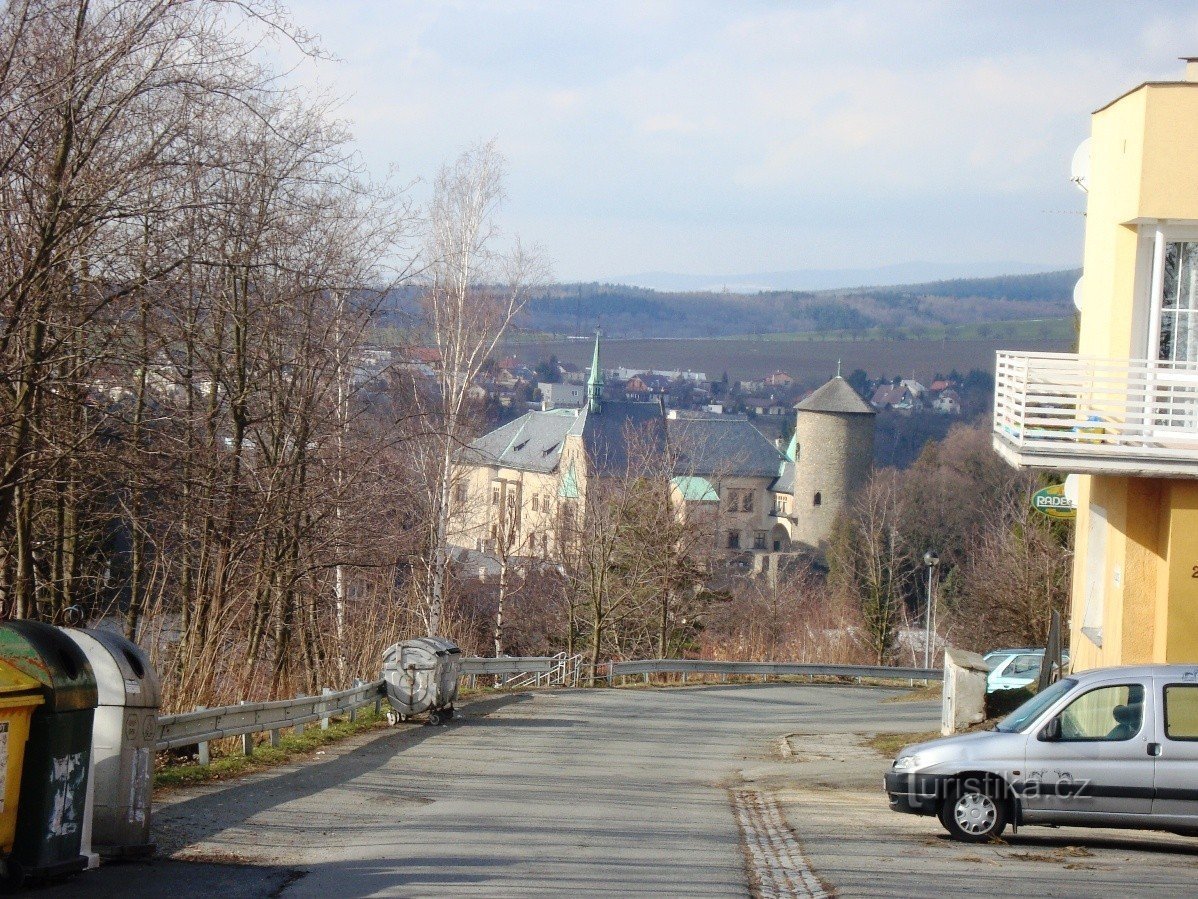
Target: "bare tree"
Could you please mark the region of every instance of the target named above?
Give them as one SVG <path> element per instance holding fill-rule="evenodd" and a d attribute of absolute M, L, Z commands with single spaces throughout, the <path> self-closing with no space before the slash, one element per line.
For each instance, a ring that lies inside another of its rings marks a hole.
<path fill-rule="evenodd" d="M 428 342 L 439 351 L 437 394 L 428 403 L 428 542 L 423 563 L 428 633 L 439 633 L 446 599 L 455 457 L 469 439 L 470 388 L 525 304 L 531 287 L 545 278 L 545 270 L 536 253 L 526 251 L 517 239 L 506 251 L 500 248 L 495 216 L 503 196 L 501 159 L 492 141 L 470 149 L 437 175 L 429 216 L 426 255 L 426 284 L 422 292 Z"/>

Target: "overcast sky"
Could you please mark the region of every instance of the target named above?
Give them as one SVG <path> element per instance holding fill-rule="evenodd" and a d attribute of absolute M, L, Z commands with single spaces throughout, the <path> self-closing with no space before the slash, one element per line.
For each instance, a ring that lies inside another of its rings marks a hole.
<path fill-rule="evenodd" d="M 1058 267 L 1080 265 L 1083 197 L 1068 181 L 1070 156 L 1088 132 L 1088 113 L 1142 80 L 1181 78 L 1181 55 L 1198 55 L 1198 8 L 1191 2 L 998 2 L 611 0 L 297 0 L 291 4 L 296 22 L 318 33 L 340 61 L 303 74 L 346 98 L 343 108 L 372 170 L 428 180 L 442 162 L 477 140 L 496 137 L 509 165 L 504 228 L 544 247 L 562 280 L 601 280 L 646 271 L 706 274 L 865 267 L 919 261 L 972 264 L 1008 261 Z"/>

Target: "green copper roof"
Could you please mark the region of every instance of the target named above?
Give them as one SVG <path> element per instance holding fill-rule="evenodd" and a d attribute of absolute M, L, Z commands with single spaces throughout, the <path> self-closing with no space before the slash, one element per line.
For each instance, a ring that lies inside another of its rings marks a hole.
<path fill-rule="evenodd" d="M 691 502 L 718 502 L 718 494 L 713 485 L 706 478 L 695 476 L 677 476 L 672 479 L 672 483 L 681 495 L 684 501 Z"/>
<path fill-rule="evenodd" d="M 567 499 L 580 499 L 580 492 L 577 481 L 573 462 L 571 462 L 566 472 L 561 481 L 559 489 L 559 497 Z"/>
<path fill-rule="evenodd" d="M 604 383 L 600 361 L 600 331 L 596 330 L 593 358 L 587 384 L 587 395 L 590 411 L 599 413 Z"/>

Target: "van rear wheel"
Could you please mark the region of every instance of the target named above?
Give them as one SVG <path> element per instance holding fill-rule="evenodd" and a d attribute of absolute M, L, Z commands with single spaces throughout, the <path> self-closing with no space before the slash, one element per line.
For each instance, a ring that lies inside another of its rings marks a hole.
<path fill-rule="evenodd" d="M 950 788 L 940 812 L 940 821 L 953 839 L 965 842 L 989 842 L 1000 837 L 1008 822 L 1008 803 L 993 790 L 981 783 L 969 781 L 957 784 Z"/>

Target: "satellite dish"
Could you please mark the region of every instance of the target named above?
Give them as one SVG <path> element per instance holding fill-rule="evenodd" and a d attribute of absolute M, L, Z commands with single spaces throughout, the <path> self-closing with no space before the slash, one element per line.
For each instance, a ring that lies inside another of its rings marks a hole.
<path fill-rule="evenodd" d="M 1071 162 L 1071 175 L 1070 180 L 1082 191 L 1088 193 L 1088 185 L 1090 173 L 1091 153 L 1091 138 L 1086 138 L 1076 149 Z"/>
<path fill-rule="evenodd" d="M 1079 499 L 1079 489 L 1080 483 L 1078 474 L 1068 474 L 1064 482 L 1064 494 L 1076 507 Z"/>
<path fill-rule="evenodd" d="M 1075 308 L 1080 312 L 1082 308 L 1084 275 L 1077 280 L 1074 287 L 1072 296 Z"/>

